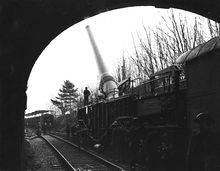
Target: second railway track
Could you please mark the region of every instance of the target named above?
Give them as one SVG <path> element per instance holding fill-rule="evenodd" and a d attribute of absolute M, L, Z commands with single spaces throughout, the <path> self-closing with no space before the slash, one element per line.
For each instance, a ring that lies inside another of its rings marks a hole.
<path fill-rule="evenodd" d="M 87 151 L 83 149 L 78 147 L 78 146 L 60 138 L 55 136 L 46 135 L 41 137 L 48 142 L 51 146 L 56 149 L 56 151 L 62 159 L 66 164 L 64 165 L 67 165 L 66 170 L 81 171 L 113 171 L 126 170 L 119 166 L 104 159 Z"/>

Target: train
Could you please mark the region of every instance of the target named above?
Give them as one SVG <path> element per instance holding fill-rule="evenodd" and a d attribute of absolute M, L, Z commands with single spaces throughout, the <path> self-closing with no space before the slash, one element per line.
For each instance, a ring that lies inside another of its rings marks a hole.
<path fill-rule="evenodd" d="M 138 120 L 138 124 L 143 126 L 145 131 L 141 132 L 139 138 L 144 145 L 137 150 L 142 152 L 142 163 L 146 163 L 154 158 L 157 162 L 170 161 L 184 167 L 187 156 L 187 150 L 189 143 L 194 131 L 194 119 L 199 112 L 208 112 L 212 118 L 216 121 L 216 130 L 220 131 L 220 117 L 219 113 L 220 109 L 220 78 L 217 73 L 220 73 L 220 37 L 215 37 L 206 42 L 179 56 L 175 64 L 168 67 L 151 75 L 149 79 L 143 82 L 138 85 L 134 86 L 134 81 L 129 78 L 123 81 L 118 87 L 118 96 L 108 99 L 104 99 L 98 102 L 79 108 L 77 116 L 79 120 L 84 121 L 88 129 L 87 135 L 95 139 L 100 140 L 106 135 L 106 131 L 112 128 L 116 122 L 123 124 L 123 122 L 127 124 L 128 131 L 132 125 L 132 120 Z"/>
<path fill-rule="evenodd" d="M 50 114 L 49 112 L 48 114 L 48 111 L 42 113 L 41 111 L 35 111 L 37 112 L 30 113 L 28 117 L 27 115 L 25 118 L 25 127 L 28 128 L 35 130 L 38 130 L 39 128 L 44 132 L 42 133 L 50 132 L 52 130 L 54 122 L 54 115 Z"/>

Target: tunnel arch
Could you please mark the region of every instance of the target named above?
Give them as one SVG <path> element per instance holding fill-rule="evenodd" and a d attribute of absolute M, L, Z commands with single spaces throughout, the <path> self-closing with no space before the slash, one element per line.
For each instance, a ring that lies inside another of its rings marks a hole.
<path fill-rule="evenodd" d="M 216 0 L 209 1 L 191 0 L 77 0 L 24 0 L 20 1 L 16 0 L 4 0 L 0 2 L 0 21 L 1 25 L 0 32 L 1 36 L 0 45 L 0 67 L 1 71 L 0 82 L 0 151 L 0 160 L 2 164 L 0 169 L 5 170 L 24 170 L 23 131 L 23 118 L 26 107 L 26 93 L 27 83 L 32 67 L 44 49 L 56 36 L 69 27 L 81 21 L 86 17 L 90 17 L 104 11 L 133 6 L 147 6 L 151 5 L 160 8 L 170 8 L 170 7 L 182 9 L 196 13 L 220 22 L 220 3 Z"/>

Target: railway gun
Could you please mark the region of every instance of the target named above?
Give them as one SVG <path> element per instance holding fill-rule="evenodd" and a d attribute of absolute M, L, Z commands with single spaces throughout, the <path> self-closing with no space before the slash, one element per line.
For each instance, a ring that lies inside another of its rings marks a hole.
<path fill-rule="evenodd" d="M 133 118 L 130 120 L 138 120 L 138 127 L 143 127 L 143 131 L 140 132 L 139 141 L 139 149 L 140 163 L 150 166 L 150 163 L 162 163 L 162 167 L 168 163 L 173 162 L 183 168 L 187 159 L 187 151 L 189 143 L 194 131 L 193 120 L 199 112 L 209 112 L 217 123 L 216 131 L 219 131 L 220 124 L 219 109 L 220 107 L 218 103 L 220 98 L 220 78 L 215 74 L 219 73 L 220 65 L 219 55 L 220 51 L 220 38 L 216 37 L 179 56 L 177 60 L 177 64 L 168 67 L 151 75 L 149 80 L 143 81 L 139 84 L 135 86 L 135 80 L 127 79 L 121 82 L 118 86 L 118 95 L 110 99 L 104 99 L 98 102 L 78 109 L 78 119 L 83 120 L 88 128 L 88 136 L 92 137 L 101 143 L 110 142 L 113 137 L 112 133 L 117 124 L 125 127 L 127 134 L 127 139 L 129 139 L 129 132 L 131 132 L 134 122 L 127 122 L 128 126 L 119 122 L 124 118 Z M 107 135 L 107 141 L 102 140 Z M 154 164 L 152 167 L 156 167 Z"/>
<path fill-rule="evenodd" d="M 142 156 L 146 152 L 146 148 L 155 150 L 151 153 L 159 153 L 154 160 L 159 161 L 159 155 L 161 160 L 161 161 L 170 158 L 174 159 L 177 155 L 173 153 L 181 153 L 177 150 L 184 148 L 178 148 L 181 146 L 185 146 L 184 137 L 186 133 L 186 109 L 185 103 L 186 80 L 178 80 L 178 83 L 174 82 L 174 78 L 171 83 L 171 76 L 177 72 L 179 74 L 180 70 L 177 70 L 176 66 L 172 66 L 171 68 L 154 74 L 155 79 L 150 80 L 135 87 L 124 88 L 125 92 L 121 95 L 119 97 L 101 101 L 97 103 L 86 106 L 82 108 L 78 109 L 78 119 L 83 120 L 88 128 L 88 135 L 97 140 L 96 142 L 102 144 L 105 146 L 110 146 L 110 144 L 114 138 L 113 132 L 117 129 L 117 125 L 114 129 L 115 120 L 119 123 L 124 119 L 128 123 L 122 123 L 123 127 L 127 129 L 122 136 L 126 136 L 125 139 L 129 140 L 129 133 L 133 126 L 132 120 L 138 120 L 139 126 L 143 125 L 144 129 L 139 137 L 142 144 L 138 150 Z M 129 85 L 128 80 L 123 83 Z M 140 161 L 140 163 L 148 163 L 145 161 Z M 144 160 L 147 158 L 145 157 L 139 160 Z M 130 85 L 132 84 L 132 80 L 130 80 Z M 127 151 L 129 151 L 129 147 L 127 147 Z M 119 92 L 121 90 L 119 86 Z M 171 69 L 175 68 L 174 71 Z M 160 148 L 158 152 L 158 148 Z"/>

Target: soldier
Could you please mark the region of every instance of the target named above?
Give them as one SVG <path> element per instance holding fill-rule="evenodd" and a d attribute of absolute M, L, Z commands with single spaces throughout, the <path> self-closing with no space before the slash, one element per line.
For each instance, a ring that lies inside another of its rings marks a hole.
<path fill-rule="evenodd" d="M 66 135 L 68 139 L 70 136 L 70 126 L 71 125 L 67 124 L 66 129 Z"/>
<path fill-rule="evenodd" d="M 72 125 L 71 128 L 71 136 L 74 137 L 75 135 L 76 129 L 76 125 Z"/>
<path fill-rule="evenodd" d="M 46 132 L 47 124 L 45 121 L 42 126 L 43 133 L 45 136 Z"/>
<path fill-rule="evenodd" d="M 150 87 L 151 95 L 155 95 L 155 76 L 151 76 L 153 77 L 150 77 Z"/>
<path fill-rule="evenodd" d="M 130 143 L 129 143 L 131 155 L 132 157 L 131 156 L 130 167 L 130 171 L 134 171 L 136 170 L 136 166 L 135 166 L 139 161 L 139 151 L 141 136 L 144 135 L 145 129 L 143 125 L 143 124 L 140 123 L 139 119 L 135 118 L 133 121 L 133 123 L 130 130 Z"/>
<path fill-rule="evenodd" d="M 126 147 L 126 138 L 128 135 L 128 130 L 123 126 L 125 125 L 120 124 L 115 128 L 113 130 L 113 139 L 117 155 L 117 159 L 120 161 L 123 161 L 125 159 Z"/>
<path fill-rule="evenodd" d="M 189 153 L 188 163 L 189 171 L 215 171 L 220 170 L 220 142 L 218 134 L 216 132 L 215 126 L 215 122 L 210 116 L 208 113 L 199 113 L 194 120 L 197 125 L 198 123 L 199 129 L 199 133 L 196 134 L 198 135 L 193 136 L 191 142 L 190 146 Z"/>
<path fill-rule="evenodd" d="M 85 106 L 88 105 L 89 101 L 90 91 L 86 88 L 88 87 L 85 87 L 84 94 L 84 104 Z"/>
<path fill-rule="evenodd" d="M 37 129 L 37 136 L 40 136 L 41 134 L 41 124 L 42 123 L 38 122 Z"/>
<path fill-rule="evenodd" d="M 48 127 L 48 132 L 51 133 L 52 125 L 52 123 L 50 121 Z"/>

